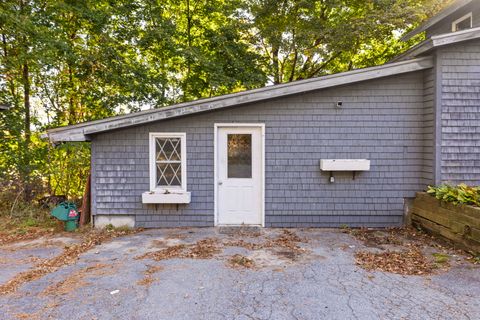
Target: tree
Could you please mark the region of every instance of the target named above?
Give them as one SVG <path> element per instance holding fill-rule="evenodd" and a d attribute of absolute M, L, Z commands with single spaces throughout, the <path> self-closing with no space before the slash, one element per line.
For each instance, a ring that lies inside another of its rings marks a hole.
<path fill-rule="evenodd" d="M 267 62 L 264 67 L 273 84 L 309 78 L 317 76 L 380 64 L 386 62 L 401 51 L 412 45 L 418 38 L 406 43 L 399 41 L 401 31 L 411 26 L 416 25 L 439 4 L 446 1 L 382 0 L 330 0 L 246 0 L 244 9 L 239 16 L 250 23 L 249 41 L 262 53 Z"/>
<path fill-rule="evenodd" d="M 35 6 L 31 1 L 23 0 L 5 2 L 0 5 L 0 30 L 2 42 L 2 54 L 1 58 L 2 74 L 0 96 L 14 107 L 2 117 L 2 134 L 4 141 L 0 148 L 6 155 L 10 155 L 10 159 L 3 159 L 1 176 L 9 171 L 19 177 L 23 182 L 24 193 L 26 201 L 30 200 L 31 196 L 32 177 L 35 151 L 33 153 L 31 128 L 32 122 L 31 108 L 32 84 L 32 73 L 36 72 L 39 60 L 35 53 L 37 46 L 37 35 L 42 31 L 42 27 L 35 22 L 36 14 Z"/>
<path fill-rule="evenodd" d="M 158 108 L 175 103 L 260 87 L 270 83 L 281 83 L 380 64 L 421 39 L 421 35 L 407 43 L 399 41 L 401 33 L 410 29 L 450 0 L 181 0 L 3 0 L 0 4 L 0 102 L 12 105 L 11 109 L 0 114 L 0 184 L 13 185 L 24 191 L 25 200 L 31 200 L 33 186 L 46 187 L 49 193 L 63 193 L 72 197 L 80 196 L 89 170 L 89 144 L 67 144 L 53 149 L 40 135 L 47 128 L 78 123 L 148 108 Z"/>

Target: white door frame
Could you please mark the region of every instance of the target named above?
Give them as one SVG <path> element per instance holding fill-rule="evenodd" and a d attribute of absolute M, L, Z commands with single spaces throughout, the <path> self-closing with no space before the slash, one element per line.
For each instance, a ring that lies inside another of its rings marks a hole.
<path fill-rule="evenodd" d="M 218 162 L 217 158 L 218 156 L 218 132 L 219 128 L 227 127 L 228 128 L 233 128 L 237 127 L 242 128 L 246 127 L 259 128 L 261 129 L 261 169 L 262 173 L 261 184 L 261 226 L 265 228 L 265 123 L 215 123 L 214 126 L 214 226 L 218 226 Z"/>

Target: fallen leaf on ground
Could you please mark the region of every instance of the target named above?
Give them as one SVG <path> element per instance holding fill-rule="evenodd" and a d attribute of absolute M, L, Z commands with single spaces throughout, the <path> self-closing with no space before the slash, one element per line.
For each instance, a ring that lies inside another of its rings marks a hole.
<path fill-rule="evenodd" d="M 221 245 L 218 239 L 214 238 L 207 238 L 197 241 L 196 243 L 187 245 L 188 244 L 181 244 L 168 247 L 167 248 L 152 252 L 149 252 L 143 255 L 137 257 L 134 259 L 142 259 L 149 258 L 158 261 L 175 258 L 184 258 L 203 259 L 207 259 L 211 258 L 216 254 L 220 252 Z"/>
<path fill-rule="evenodd" d="M 228 264 L 230 267 L 237 268 L 241 267 L 242 268 L 253 268 L 254 266 L 255 265 L 253 260 L 248 258 L 244 256 L 239 254 L 234 254 L 236 255 L 231 256 L 229 260 L 228 259 Z"/>
<path fill-rule="evenodd" d="M 148 286 L 152 283 L 157 280 L 157 279 L 153 277 L 154 274 L 164 269 L 163 268 L 162 266 L 157 266 L 147 265 L 147 269 L 144 273 L 145 277 L 137 282 L 138 285 L 147 286 Z"/>
<path fill-rule="evenodd" d="M 93 247 L 111 239 L 140 231 L 141 229 L 131 230 L 92 230 L 84 235 L 81 243 L 68 246 L 66 246 L 63 252 L 59 255 L 49 259 L 43 260 L 31 269 L 17 274 L 15 277 L 6 283 L 0 286 L 0 294 L 6 294 L 15 292 L 22 284 L 36 280 L 49 273 L 51 273 L 66 265 L 70 265 L 76 262 L 81 254 L 89 250 Z"/>
<path fill-rule="evenodd" d="M 75 270 L 70 274 L 63 280 L 55 283 L 47 287 L 41 294 L 44 295 L 50 295 L 63 296 L 71 293 L 91 283 L 84 279 L 90 275 L 103 276 L 109 274 L 114 274 L 117 270 L 119 266 L 118 264 L 108 264 L 99 263 L 90 265 L 79 270 Z"/>
<path fill-rule="evenodd" d="M 400 252 L 387 250 L 387 251 L 376 253 L 365 251 L 360 251 L 355 254 L 356 264 L 368 271 L 376 270 L 405 275 L 423 275 L 432 273 L 434 266 L 422 253 L 419 248 L 413 247 L 411 248 Z"/>

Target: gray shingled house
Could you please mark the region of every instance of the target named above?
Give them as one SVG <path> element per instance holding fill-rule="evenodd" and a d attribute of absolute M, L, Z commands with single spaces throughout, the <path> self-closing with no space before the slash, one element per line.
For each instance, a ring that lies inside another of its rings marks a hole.
<path fill-rule="evenodd" d="M 460 1 L 406 36 L 426 31 L 427 39 L 393 61 L 384 65 L 206 99 L 50 130 L 47 135 L 54 144 L 69 141 L 91 141 L 92 215 L 97 226 L 106 224 L 157 227 L 231 225 L 257 225 L 271 227 L 399 226 L 403 223 L 405 201 L 429 185 L 443 182 L 480 184 L 480 13 L 478 1 Z"/>

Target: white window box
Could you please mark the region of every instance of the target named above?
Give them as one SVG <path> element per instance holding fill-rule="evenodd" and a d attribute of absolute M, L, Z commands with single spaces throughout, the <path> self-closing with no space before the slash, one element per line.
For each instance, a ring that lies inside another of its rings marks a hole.
<path fill-rule="evenodd" d="M 320 169 L 324 171 L 370 171 L 370 160 L 364 159 L 321 159 L 320 162 Z"/>
<path fill-rule="evenodd" d="M 161 204 L 187 204 L 191 202 L 191 193 L 183 191 L 171 191 L 167 193 L 162 191 L 158 191 L 154 192 L 144 192 L 142 195 L 142 203 Z"/>

